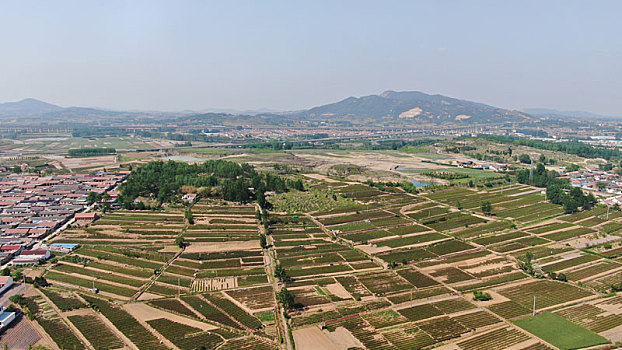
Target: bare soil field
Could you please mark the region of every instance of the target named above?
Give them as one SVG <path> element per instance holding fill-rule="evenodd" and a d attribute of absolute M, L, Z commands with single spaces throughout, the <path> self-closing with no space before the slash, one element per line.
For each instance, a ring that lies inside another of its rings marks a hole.
<path fill-rule="evenodd" d="M 142 321 L 147 321 L 160 318 L 164 318 L 176 322 L 201 329 L 205 331 L 213 330 L 219 328 L 212 325 L 164 311 L 155 308 L 143 303 L 130 303 L 123 305 L 123 308 L 133 316 Z"/>
<path fill-rule="evenodd" d="M 92 157 L 78 158 L 57 158 L 56 160 L 60 161 L 64 166 L 70 169 L 78 168 L 91 167 L 103 167 L 107 166 L 109 167 L 113 166 L 118 165 L 117 156 L 115 155 L 109 155 L 107 156 Z"/>
<path fill-rule="evenodd" d="M 221 242 L 199 243 L 194 243 L 186 248 L 185 253 L 206 253 L 223 252 L 230 251 L 249 250 L 260 249 L 259 241 L 257 239 L 252 241 L 239 241 Z"/>
<path fill-rule="evenodd" d="M 295 330 L 293 333 L 296 349 L 305 350 L 315 350 L 319 349 L 328 350 L 346 350 L 350 348 L 365 348 L 363 344 L 354 337 L 349 331 L 342 327 L 339 327 L 332 333 L 326 330 L 322 331 L 316 326 Z"/>

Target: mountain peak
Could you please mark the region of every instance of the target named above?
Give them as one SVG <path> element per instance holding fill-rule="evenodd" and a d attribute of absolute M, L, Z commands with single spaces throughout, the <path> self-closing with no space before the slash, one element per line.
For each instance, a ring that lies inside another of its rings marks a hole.
<path fill-rule="evenodd" d="M 62 107 L 45 102 L 32 98 L 26 98 L 16 102 L 12 102 L 0 103 L 0 113 L 3 114 L 24 115 L 28 115 L 37 114 L 55 111 L 63 109 Z"/>
<path fill-rule="evenodd" d="M 518 122 L 531 119 L 529 115 L 519 112 L 507 110 L 475 102 L 457 99 L 440 95 L 431 95 L 417 91 L 399 91 L 387 90 L 378 95 L 371 95 L 359 97 L 350 97 L 338 102 L 294 113 L 303 118 L 321 119 L 345 117 L 349 119 L 395 121 L 400 120 L 406 122 L 411 121 L 416 124 L 423 123 L 441 123 L 445 122 L 459 124 L 486 123 Z"/>

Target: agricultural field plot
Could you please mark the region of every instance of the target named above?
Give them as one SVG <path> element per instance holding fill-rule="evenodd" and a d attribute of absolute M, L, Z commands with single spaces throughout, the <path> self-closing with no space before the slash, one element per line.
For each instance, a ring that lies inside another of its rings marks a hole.
<path fill-rule="evenodd" d="M 273 286 L 264 286 L 262 287 L 257 287 L 225 291 L 225 293 L 250 310 L 257 311 L 269 309 L 273 309 L 276 305 L 275 300 Z"/>
<path fill-rule="evenodd" d="M 94 348 L 103 350 L 108 349 L 117 349 L 125 346 L 124 342 L 109 329 L 106 326 L 96 315 L 85 315 L 83 316 L 75 315 L 73 316 L 68 316 L 68 318 L 74 325 L 87 339 L 93 346 Z"/>
<path fill-rule="evenodd" d="M 583 266 L 566 271 L 565 273 L 568 279 L 572 281 L 579 281 L 592 278 L 612 270 L 614 270 L 622 268 L 622 265 L 616 262 L 612 261 L 600 261 L 593 264 L 589 264 L 588 266 Z"/>
<path fill-rule="evenodd" d="M 548 272 L 559 272 L 571 268 L 579 267 L 585 264 L 593 262 L 597 260 L 601 260 L 601 258 L 597 256 L 590 254 L 584 254 L 580 255 L 574 254 L 569 254 L 569 256 L 562 256 L 562 259 L 548 263 L 544 264 L 540 264 L 543 271 Z"/>
<path fill-rule="evenodd" d="M 555 311 L 554 313 L 595 333 L 604 333 L 615 328 L 622 326 L 622 316 L 608 312 L 604 309 L 599 307 L 598 304 L 586 304 L 588 303 L 574 306 Z"/>
<path fill-rule="evenodd" d="M 347 186 L 335 189 L 335 192 L 345 197 L 364 202 L 377 197 L 385 193 L 374 188 L 361 184 L 352 184 Z"/>
<path fill-rule="evenodd" d="M 62 242 L 85 244 L 130 245 L 141 245 L 158 246 L 173 245 L 176 238 L 185 227 L 183 212 L 177 209 L 168 209 L 161 212 L 129 211 L 120 211 L 106 214 L 86 228 L 73 228 L 63 232 Z"/>
<path fill-rule="evenodd" d="M 537 315 L 524 318 L 513 322 L 518 326 L 556 346 L 562 349 L 575 349 L 611 343 L 607 339 L 587 329 L 569 321 L 555 313 L 545 312 Z M 564 332 L 560 332 L 563 328 Z"/>
<path fill-rule="evenodd" d="M 40 288 L 39 291 L 45 295 L 52 303 L 62 311 L 70 311 L 87 307 L 87 305 L 80 300 L 72 293 L 67 291 L 63 291 L 59 289 L 45 288 Z"/>
<path fill-rule="evenodd" d="M 486 333 L 478 335 L 457 343 L 458 346 L 463 349 L 485 350 L 492 349 L 506 349 L 524 342 L 531 340 L 531 338 L 518 330 L 513 328 L 509 328 L 501 327 Z"/>
<path fill-rule="evenodd" d="M 254 330 L 262 328 L 263 326 L 262 322 L 256 317 L 252 315 L 230 300 L 220 293 L 211 293 L 201 295 L 214 306 L 215 306 L 228 315 L 228 316 L 249 329 Z"/>
<path fill-rule="evenodd" d="M 593 293 L 570 284 L 566 283 L 547 280 L 534 280 L 509 287 L 500 287 L 496 289 L 499 294 L 509 299 L 523 308 L 530 311 L 533 307 L 534 297 L 536 298 L 536 308 L 541 309 L 550 307 L 585 298 L 594 296 Z"/>
<path fill-rule="evenodd" d="M 177 142 L 166 140 L 159 140 L 150 138 L 118 137 L 101 137 L 96 138 L 90 137 L 73 137 L 68 134 L 30 134 L 22 136 L 26 144 L 16 144 L 11 147 L 17 147 L 26 152 L 39 153 L 49 153 L 60 154 L 67 153 L 68 149 L 73 149 L 85 147 L 97 147 L 95 148 L 109 147 L 114 148 L 119 151 L 129 151 L 141 149 L 158 149 L 164 146 L 169 148 Z M 52 135 L 53 141 L 49 142 Z"/>
<path fill-rule="evenodd" d="M 482 202 L 488 202 L 492 204 L 492 215 L 498 218 L 503 218 L 514 221 L 521 224 L 526 224 L 549 217 L 556 216 L 564 212 L 560 206 L 544 202 L 544 196 L 539 193 L 539 190 L 531 187 L 520 185 L 513 185 L 494 189 L 486 192 L 477 191 L 472 189 L 460 188 L 453 188 L 437 191 L 433 193 L 425 195 L 429 199 L 438 201 L 445 204 L 481 213 L 479 208 Z"/>
<path fill-rule="evenodd" d="M 96 288 L 107 295 L 125 300 L 135 295 L 143 285 L 149 282 L 155 271 L 160 270 L 173 255 L 168 253 L 160 253 L 142 249 L 137 246 L 130 248 L 116 246 L 84 245 L 71 255 L 63 257 L 61 261 L 52 266 L 45 275 L 47 279 L 65 286 L 72 286 L 83 289 Z"/>
<path fill-rule="evenodd" d="M 33 296 L 25 296 L 19 299 L 18 304 L 29 316 L 32 320 L 37 322 L 50 336 L 53 342 L 60 348 L 67 347 L 82 349 L 86 348 L 83 342 L 73 333 L 68 325 L 64 322 L 47 302 L 38 294 Z"/>
<path fill-rule="evenodd" d="M 337 196 L 332 190 L 323 188 L 316 185 L 310 185 L 308 191 L 303 192 L 297 191 L 293 191 L 271 195 L 269 200 L 273 205 L 276 212 L 298 213 L 303 212 L 322 212 L 332 210 L 340 211 L 345 210 L 353 211 L 365 207 L 352 199 L 341 196 Z"/>
<path fill-rule="evenodd" d="M 223 311 L 208 301 L 200 295 L 185 295 L 180 298 L 195 311 L 202 315 L 207 320 L 212 323 L 223 326 L 240 330 L 243 329 L 242 325 L 235 321 Z"/>
<path fill-rule="evenodd" d="M 477 238 L 486 235 L 492 234 L 503 231 L 510 228 L 512 224 L 506 220 L 501 220 L 497 221 L 492 221 L 488 223 L 479 225 L 461 230 L 456 232 L 450 232 L 451 235 L 461 239 Z"/>
<path fill-rule="evenodd" d="M 221 349 L 276 349 L 286 321 L 296 336 L 313 328 L 328 337 L 342 337 L 350 348 L 403 350 L 445 345 L 458 349 L 547 349 L 539 340 L 502 321 L 520 322 L 531 313 L 535 296 L 537 310 L 542 313 L 548 310 L 565 321 L 608 339 L 622 327 L 622 302 L 605 304 L 596 291 L 608 292 L 622 280 L 622 242 L 594 239 L 614 236 L 622 227 L 620 222 L 603 219 L 601 208 L 560 217 L 562 207 L 545 202 L 540 190 L 524 185 L 484 188 L 451 187 L 422 189 L 415 195 L 404 193 L 397 187 L 315 181 L 314 188 L 328 190 L 344 205 L 307 207 L 302 211 L 258 213 L 255 206 L 200 199 L 187 210 L 168 208 L 162 211 L 120 211 L 107 214 L 87 228 L 72 228 L 54 241 L 81 243 L 80 248 L 55 260 L 44 275 L 53 285 L 40 291 L 80 330 L 105 326 L 113 333 L 101 332 L 109 347 L 83 334 L 96 348 L 113 348 L 126 340 L 115 332 L 119 331 L 140 349 L 195 349 L 197 342 Z M 287 310 L 288 319 L 281 319 L 280 304 L 272 284 L 275 279 L 291 293 L 293 308 Z M 531 277 L 522 263 L 528 251 L 533 255 L 531 262 L 544 274 L 540 280 Z M 478 291 L 491 293 L 491 301 L 473 301 Z M 481 202 L 490 201 L 493 213 L 482 213 Z M 270 276 L 276 265 L 288 277 Z M 100 296 L 89 293 L 94 282 Z M 61 324 L 65 321 L 57 317 L 45 317 Z M 562 274 L 569 282 L 552 280 Z"/>
<path fill-rule="evenodd" d="M 183 291 L 202 292 L 264 284 L 268 282 L 264 267 L 264 258 L 259 242 L 259 230 L 254 206 L 235 206 L 211 204 L 205 201 L 200 201 L 192 207 L 193 223 L 188 225 L 182 236 L 188 246 L 185 250 L 164 272 L 157 280 L 158 285 L 167 288 L 175 287 L 180 283 Z"/>
<path fill-rule="evenodd" d="M 613 285 L 619 284 L 622 280 L 622 271 L 616 270 L 611 273 L 606 274 L 592 279 L 587 280 L 584 284 L 591 288 L 592 288 L 602 293 L 606 293 L 611 291 Z"/>
<path fill-rule="evenodd" d="M 273 215 L 270 219 L 271 223 L 269 228 L 274 244 L 279 263 L 287 272 L 288 276 L 297 279 L 329 274 L 335 274 L 381 268 L 378 264 L 370 261 L 369 257 L 362 252 L 345 245 L 333 242 L 312 220 L 304 216 L 296 215 Z M 305 234 L 301 232 L 314 232 Z"/>
<path fill-rule="evenodd" d="M 480 250 L 468 250 L 444 257 L 414 263 L 423 271 L 433 277 L 438 281 L 450 284 L 456 288 L 465 291 L 492 286 L 520 279 L 527 277 L 520 272 L 515 263 L 505 257 L 495 255 L 486 250 L 478 249 Z"/>
<path fill-rule="evenodd" d="M 215 348 L 224 342 L 224 338 L 215 333 L 209 332 L 203 332 L 201 329 L 186 325 L 162 318 L 146 321 L 150 326 L 180 349 L 185 350 L 191 350 L 196 349 L 199 343 L 207 348 Z"/>
<path fill-rule="evenodd" d="M 40 319 L 37 321 L 39 324 L 52 339 L 59 348 L 81 350 L 86 348 L 82 342 L 60 318 L 56 317 L 57 318 L 50 318 Z"/>
<path fill-rule="evenodd" d="M 100 298 L 83 295 L 84 299 L 90 304 L 95 306 L 101 316 L 107 319 L 139 349 L 164 349 L 168 348 L 160 339 L 165 339 L 181 349 L 195 349 L 201 345 L 205 345 L 210 349 L 231 340 L 236 340 L 242 348 L 255 344 L 254 338 L 246 336 L 238 331 L 247 323 L 251 323 L 254 329 L 258 329 L 262 326 L 261 322 L 222 297 L 212 296 L 197 296 L 203 304 L 197 304 L 191 301 L 190 305 L 198 306 L 197 313 L 184 314 L 191 310 L 178 300 L 174 299 L 163 299 L 155 304 L 166 313 L 150 311 L 154 309 L 138 307 L 124 308 L 120 307 Z M 269 339 L 263 339 L 268 348 L 273 348 L 274 344 Z M 202 322 L 200 315 L 208 315 L 217 317 L 205 317 L 209 324 Z M 208 305 L 216 311 L 212 313 L 206 309 Z M 189 296 L 181 300 L 187 301 L 194 297 Z M 229 316 L 224 314 L 222 310 L 227 310 Z"/>
<path fill-rule="evenodd" d="M 73 228 L 65 231 L 52 242 L 59 243 L 77 243 L 81 245 L 80 249 L 61 257 L 59 262 L 53 265 L 45 275 L 47 279 L 65 286 L 73 286 L 84 290 L 96 288 L 108 296 L 121 299 L 127 299 L 137 295 L 140 289 L 159 273 L 180 249 L 175 245 L 175 241 L 185 227 L 183 212 L 178 209 L 168 209 L 158 212 L 134 211 L 120 211 L 106 214 L 86 228 Z"/>

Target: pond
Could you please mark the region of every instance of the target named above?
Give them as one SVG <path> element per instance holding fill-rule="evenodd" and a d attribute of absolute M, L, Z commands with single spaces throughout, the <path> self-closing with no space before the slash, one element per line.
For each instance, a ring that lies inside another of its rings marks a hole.
<path fill-rule="evenodd" d="M 419 181 L 417 180 L 410 180 L 412 184 L 416 187 L 424 187 L 426 186 L 433 185 L 433 183 Z"/>

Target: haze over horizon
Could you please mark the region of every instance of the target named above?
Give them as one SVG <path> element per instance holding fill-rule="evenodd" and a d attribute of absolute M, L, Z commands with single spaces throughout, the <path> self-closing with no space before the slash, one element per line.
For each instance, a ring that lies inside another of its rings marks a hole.
<path fill-rule="evenodd" d="M 347 97 L 378 94 L 386 90 L 414 90 L 480 102 L 509 109 L 521 109 L 533 107 L 588 111 L 608 115 L 621 115 L 622 67 L 622 25 L 617 18 L 622 6 L 621 2 L 541 1 L 506 2 L 484 1 L 442 1 L 390 2 L 354 1 L 299 3 L 272 1 L 203 2 L 123 1 L 97 2 L 17 2 L 1 1 L 0 30 L 8 35 L 0 37 L 3 53 L 0 57 L 0 102 L 15 101 L 30 97 L 63 106 L 78 106 L 120 109 L 175 111 L 217 108 L 243 110 L 295 110 L 335 102 Z"/>

